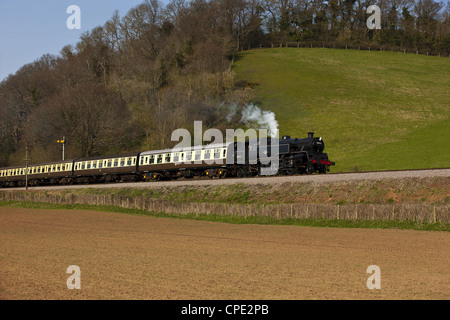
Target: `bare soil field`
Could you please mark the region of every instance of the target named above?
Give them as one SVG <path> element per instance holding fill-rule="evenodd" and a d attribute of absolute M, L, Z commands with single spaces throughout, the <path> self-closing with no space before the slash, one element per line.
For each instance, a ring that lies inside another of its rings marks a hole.
<path fill-rule="evenodd" d="M 25 209 L 0 207 L 0 300 L 27 299 L 165 299 L 175 300 L 244 299 L 297 300 L 326 299 L 450 299 L 450 234 L 443 232 L 409 231 L 403 230 L 314 228 L 293 226 L 239 225 L 212 222 L 139 216 L 101 212 Z M 371 274 L 365 272 L 370 265 L 377 265 L 381 272 L 381 289 L 369 290 L 365 283 Z M 67 280 L 71 275 L 65 271 L 72 265 L 77 265 L 81 272 L 81 289 L 67 289 Z"/>

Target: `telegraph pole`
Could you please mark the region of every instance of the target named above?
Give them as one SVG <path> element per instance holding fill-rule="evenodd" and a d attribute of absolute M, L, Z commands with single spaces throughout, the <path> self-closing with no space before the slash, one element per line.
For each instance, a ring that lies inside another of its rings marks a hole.
<path fill-rule="evenodd" d="M 26 145 L 26 156 L 25 160 L 26 164 L 25 177 L 25 182 L 26 190 L 28 190 L 28 165 L 30 160 L 28 156 L 28 145 Z"/>

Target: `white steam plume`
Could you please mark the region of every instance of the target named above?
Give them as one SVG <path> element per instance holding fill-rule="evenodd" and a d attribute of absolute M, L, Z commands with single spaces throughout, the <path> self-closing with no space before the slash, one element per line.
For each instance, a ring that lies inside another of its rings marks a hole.
<path fill-rule="evenodd" d="M 267 129 L 269 135 L 273 137 L 278 135 L 278 128 L 279 124 L 275 118 L 275 114 L 270 111 L 263 111 L 255 105 L 251 103 L 249 103 L 246 108 L 242 109 L 242 115 L 241 122 L 242 122 L 255 128 L 256 129 Z"/>

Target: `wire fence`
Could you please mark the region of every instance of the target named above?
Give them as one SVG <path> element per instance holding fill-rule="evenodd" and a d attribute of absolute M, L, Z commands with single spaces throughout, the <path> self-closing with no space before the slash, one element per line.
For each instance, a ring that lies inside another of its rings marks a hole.
<path fill-rule="evenodd" d="M 303 203 L 271 204 L 241 204 L 194 202 L 180 202 L 164 200 L 139 196 L 131 197 L 116 195 L 84 194 L 50 194 L 39 192 L 18 193 L 14 192 L 0 192 L 0 201 L 21 201 L 56 204 L 80 204 L 118 207 L 142 210 L 149 212 L 160 212 L 170 214 L 193 214 L 197 215 L 206 214 L 228 215 L 246 217 L 252 216 L 267 217 L 278 219 L 294 218 L 299 219 L 321 219 L 328 220 L 332 219 L 347 220 L 381 220 L 412 221 L 422 223 L 448 223 L 450 219 L 450 205 L 412 204 L 347 204 L 343 205 L 327 204 Z"/>
<path fill-rule="evenodd" d="M 263 43 L 255 47 L 247 46 L 249 47 L 241 47 L 241 51 L 259 48 L 317 48 L 340 49 L 356 50 L 375 51 L 387 51 L 413 54 L 430 55 L 450 58 L 448 50 L 429 49 L 419 48 L 410 48 L 399 46 L 395 46 L 387 44 L 361 44 L 333 42 L 319 41 L 300 42 L 286 41 L 278 41 L 276 42 L 269 42 Z"/>

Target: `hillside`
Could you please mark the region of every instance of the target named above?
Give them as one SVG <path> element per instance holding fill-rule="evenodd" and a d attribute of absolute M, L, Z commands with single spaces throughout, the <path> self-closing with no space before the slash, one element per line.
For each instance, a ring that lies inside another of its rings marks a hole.
<path fill-rule="evenodd" d="M 320 48 L 278 48 L 250 50 L 239 54 L 233 67 L 238 79 L 253 84 L 255 92 L 254 103 L 263 109 L 274 112 L 280 126 L 280 135 L 288 134 L 294 137 L 304 137 L 309 130 L 324 138 L 327 153 L 336 164 L 332 171 L 350 171 L 450 167 L 450 146 L 448 142 L 450 135 L 450 59 L 437 57 L 390 52 L 324 49 Z"/>

